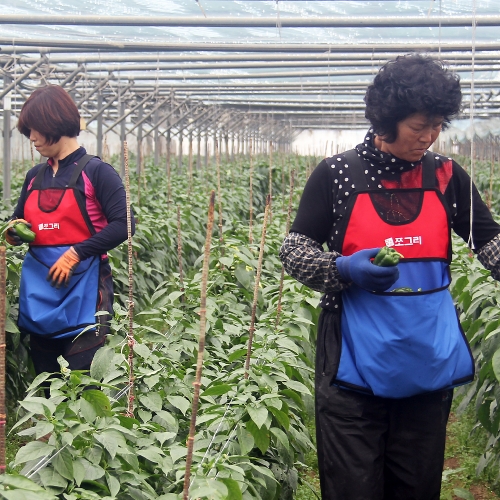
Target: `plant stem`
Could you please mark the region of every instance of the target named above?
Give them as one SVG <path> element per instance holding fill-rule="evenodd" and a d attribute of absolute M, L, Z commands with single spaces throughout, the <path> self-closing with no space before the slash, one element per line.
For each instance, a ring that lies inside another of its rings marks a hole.
<path fill-rule="evenodd" d="M 220 154 L 217 140 L 215 143 L 215 150 L 216 162 L 217 174 L 218 196 L 218 201 L 219 223 L 218 225 L 219 229 L 219 239 L 220 253 L 222 257 L 224 254 L 224 244 L 223 229 L 222 206 L 221 178 L 220 167 Z"/>
<path fill-rule="evenodd" d="M 131 215 L 130 186 L 128 148 L 127 141 L 124 141 L 125 186 L 126 196 L 127 224 L 128 261 L 128 281 L 129 285 L 128 306 L 129 328 L 127 336 L 129 351 L 128 355 L 129 373 L 129 391 L 127 412 L 127 416 L 133 417 L 134 413 L 134 368 L 133 363 L 135 338 L 134 340 L 133 319 L 133 310 L 134 306 L 133 297 L 133 255 L 132 238 Z"/>
<path fill-rule="evenodd" d="M 6 246 L 0 246 L 0 474 L 4 473 L 6 468 L 5 451 L 6 451 L 5 440 L 6 411 L 5 394 L 5 381 L 6 363 L 5 359 L 6 349 L 6 337 L 5 333 L 6 315 Z"/>
<path fill-rule="evenodd" d="M 252 244 L 253 242 L 253 233 L 252 229 L 253 219 L 253 157 L 252 153 L 253 153 L 252 149 L 253 143 L 250 137 L 249 146 L 250 165 L 249 180 L 249 243 Z"/>
<path fill-rule="evenodd" d="M 206 312 L 206 301 L 208 274 L 214 215 L 215 193 L 212 190 L 210 198 L 205 246 L 203 268 L 202 272 L 200 300 L 200 327 L 199 342 L 195 382 L 193 383 L 194 389 L 189 435 L 187 441 L 186 467 L 184 481 L 183 500 L 188 500 L 189 496 L 189 491 L 191 470 L 197 414 L 199 402 L 199 398 L 205 346 Z"/>
<path fill-rule="evenodd" d="M 177 205 L 177 227 L 178 243 L 177 247 L 178 257 L 179 273 L 180 291 L 184 292 L 183 274 L 182 255 L 182 245 L 181 222 L 180 207 L 181 206 Z M 184 295 L 181 296 L 181 301 L 184 301 Z"/>
<path fill-rule="evenodd" d="M 258 262 L 254 288 L 254 293 L 251 317 L 251 321 L 249 331 L 249 335 L 244 378 L 248 380 L 248 372 L 250 364 L 250 359 L 252 350 L 253 336 L 255 329 L 255 320 L 259 288 L 263 257 L 265 240 L 267 225 L 267 220 L 270 208 L 270 195 L 268 194 L 267 196 L 263 222 L 261 241 L 260 245 Z"/>

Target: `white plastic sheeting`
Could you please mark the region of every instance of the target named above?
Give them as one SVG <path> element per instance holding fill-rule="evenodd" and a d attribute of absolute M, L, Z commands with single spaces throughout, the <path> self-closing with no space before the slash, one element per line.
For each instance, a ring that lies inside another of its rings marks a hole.
<path fill-rule="evenodd" d="M 439 43 L 472 41 L 472 27 L 394 28 L 324 28 L 320 29 L 296 28 L 279 28 L 280 20 L 289 17 L 306 17 L 321 18 L 325 17 L 348 18 L 355 16 L 379 17 L 392 16 L 402 17 L 413 16 L 438 18 L 444 19 L 450 16 L 470 16 L 499 15 L 500 11 L 498 0 L 396 0 L 306 1 L 284 0 L 277 1 L 237 0 L 118 0 L 111 2 L 107 0 L 14 0 L 2 2 L 2 14 L 47 15 L 95 15 L 132 16 L 154 18 L 160 16 L 204 18 L 204 14 L 208 17 L 230 16 L 239 17 L 275 17 L 277 28 L 164 28 L 144 27 L 38 26 L 2 25 L 2 36 L 16 39 L 22 44 L 22 39 L 43 37 L 70 40 L 76 37 L 88 39 L 117 40 L 181 41 L 287 43 L 330 43 L 405 42 L 430 41 Z M 498 28 L 478 26 L 475 36 L 477 41 L 497 40 Z"/>

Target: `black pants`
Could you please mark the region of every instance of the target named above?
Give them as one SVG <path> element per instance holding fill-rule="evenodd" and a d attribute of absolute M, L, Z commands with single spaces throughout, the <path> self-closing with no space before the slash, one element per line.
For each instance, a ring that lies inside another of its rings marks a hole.
<path fill-rule="evenodd" d="M 69 364 L 68 368 L 71 370 L 89 370 L 94 356 L 98 349 L 104 344 L 105 338 L 102 338 L 99 344 L 85 350 L 73 353 L 74 347 L 74 337 L 61 339 L 45 339 L 32 335 L 30 337 L 30 346 L 31 356 L 36 374 L 44 372 L 60 372 L 60 367 L 57 358 L 62 355 Z M 88 333 L 96 336 L 93 331 Z"/>
<path fill-rule="evenodd" d="M 318 459 L 323 500 L 439 500 L 441 483 L 447 422 L 452 400 L 452 391 L 444 391 L 397 400 L 381 398 L 339 388 L 330 384 L 338 370 L 341 349 L 340 316 L 338 311 L 323 310 L 320 316 L 318 328 L 316 368 L 316 420 Z"/>
<path fill-rule="evenodd" d="M 395 400 L 376 397 L 331 386 L 316 393 L 316 404 L 317 444 L 322 496 L 322 500 L 439 500 L 444 456 L 446 427 L 452 400 L 452 390 Z"/>

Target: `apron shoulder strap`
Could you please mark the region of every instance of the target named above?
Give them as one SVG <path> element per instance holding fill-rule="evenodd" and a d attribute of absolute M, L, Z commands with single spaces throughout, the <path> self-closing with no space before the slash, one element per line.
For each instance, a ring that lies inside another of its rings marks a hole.
<path fill-rule="evenodd" d="M 345 152 L 344 155 L 351 170 L 350 169 L 351 178 L 355 187 L 355 191 L 363 191 L 368 189 L 368 186 L 364 172 L 365 164 L 364 160 L 360 156 L 356 149 L 352 149 Z"/>
<path fill-rule="evenodd" d="M 356 191 L 363 191 L 368 189 L 368 187 L 364 171 L 364 163 L 356 149 L 352 149 L 345 152 L 344 156 L 351 169 L 350 173 L 355 187 Z M 422 160 L 422 189 L 435 189 L 436 180 L 435 167 L 436 169 L 434 153 L 429 150 Z M 327 158 L 326 160 L 329 166 L 334 164 L 334 158 Z"/>
<path fill-rule="evenodd" d="M 435 169 L 436 171 L 435 159 L 435 155 L 430 151 L 428 151 L 422 160 L 422 189 L 435 189 L 436 185 L 436 176 Z"/>
<path fill-rule="evenodd" d="M 350 169 L 351 178 L 355 187 L 356 191 L 362 191 L 368 189 L 368 188 L 364 172 L 364 163 L 357 150 L 356 149 L 352 149 L 342 153 Z M 329 158 L 325 158 L 325 160 L 329 166 L 335 165 L 335 160 L 339 157 L 337 156 Z"/>
<path fill-rule="evenodd" d="M 85 154 L 85 155 L 81 157 L 78 161 L 67 186 L 69 188 L 74 188 L 78 179 L 82 172 L 85 167 L 91 159 L 95 158 L 95 156 L 93 155 Z"/>
<path fill-rule="evenodd" d="M 81 173 L 87 164 L 91 159 L 96 157 L 93 155 L 86 154 L 79 159 L 74 170 L 67 187 L 74 188 L 79 177 Z M 30 191 L 37 190 L 41 190 L 42 186 L 43 178 L 46 170 L 49 166 L 48 161 L 42 165 L 37 173 L 30 189 Z"/>
<path fill-rule="evenodd" d="M 31 186 L 30 191 L 35 190 L 40 190 L 42 185 L 44 174 L 46 170 L 49 166 L 48 162 L 47 162 L 41 166 L 37 173 L 33 182 Z"/>

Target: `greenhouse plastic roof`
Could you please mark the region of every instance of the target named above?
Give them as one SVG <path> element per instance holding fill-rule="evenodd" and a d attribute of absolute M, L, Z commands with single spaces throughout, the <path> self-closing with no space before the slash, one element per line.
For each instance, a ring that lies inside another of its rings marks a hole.
<path fill-rule="evenodd" d="M 473 32 L 471 26 L 418 28 L 399 27 L 381 28 L 374 27 L 358 28 L 279 28 L 279 23 L 289 18 L 351 18 L 355 16 L 362 16 L 374 19 L 378 17 L 393 17 L 405 18 L 412 16 L 444 20 L 456 16 L 480 16 L 498 15 L 500 11 L 498 0 L 406 0 L 308 1 L 282 0 L 278 1 L 248 0 L 117 0 L 113 2 L 106 0 L 14 0 L 3 5 L 2 13 L 27 16 L 45 15 L 102 16 L 147 18 L 154 22 L 159 16 L 195 18 L 200 20 L 221 17 L 244 18 L 275 18 L 277 26 L 273 28 L 163 27 L 69 26 L 3 25 L 1 36 L 21 40 L 40 38 L 72 41 L 75 37 L 87 39 L 139 41 L 143 40 L 167 42 L 296 43 L 339 43 L 402 42 L 431 41 L 436 43 L 459 42 L 472 42 Z M 475 34 L 476 41 L 498 41 L 498 27 L 478 27 Z"/>
<path fill-rule="evenodd" d="M 500 8 L 498 0 L 337 0 L 324 1 L 274 0 L 57 0 L 12 0 L 0 11 L 0 68 L 5 77 L 4 94 L 14 85 L 19 106 L 32 89 L 43 83 L 62 83 L 70 86 L 77 102 L 86 103 L 82 113 L 92 121 L 98 114 L 97 94 L 128 90 L 118 100 L 127 100 L 130 110 L 151 91 L 155 97 L 144 104 L 151 110 L 169 93 L 209 105 L 225 106 L 243 113 L 273 113 L 301 127 L 342 126 L 348 122 L 365 127 L 363 97 L 366 87 L 382 64 L 398 55 L 418 50 L 445 60 L 461 77 L 466 117 L 468 102 L 473 93 L 478 118 L 500 116 Z M 107 112 L 108 123 L 118 119 L 115 104 Z M 168 105 L 172 108 L 178 105 L 172 96 Z"/>

